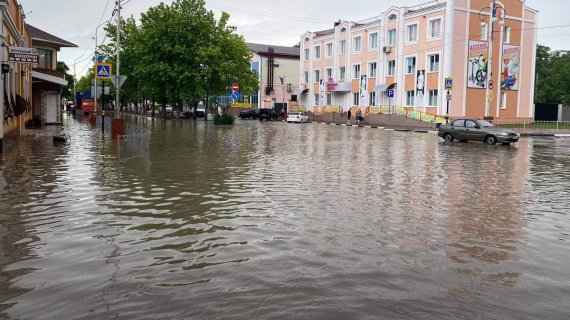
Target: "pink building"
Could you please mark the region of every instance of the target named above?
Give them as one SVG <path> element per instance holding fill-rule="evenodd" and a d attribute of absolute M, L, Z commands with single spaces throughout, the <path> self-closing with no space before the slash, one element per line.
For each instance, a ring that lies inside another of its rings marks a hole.
<path fill-rule="evenodd" d="M 515 119 L 528 119 L 534 116 L 534 87 L 537 11 L 525 6 L 522 0 L 495 1 L 495 17 L 491 19 L 491 0 L 448 0 L 431 2 L 412 7 L 392 7 L 373 19 L 357 22 L 339 20 L 332 29 L 306 33 L 301 36 L 301 51 L 300 84 L 305 89 L 300 96 L 300 103 L 309 111 L 321 106 L 338 106 L 345 111 L 349 108 L 369 108 L 373 112 L 391 106 L 416 110 L 435 115 L 447 115 L 447 86 L 451 85 L 449 107 L 449 114 L 453 117 L 464 117 Z M 490 58 L 492 58 L 492 76 L 488 76 Z M 393 90 L 394 96 L 389 98 L 388 93 Z"/>

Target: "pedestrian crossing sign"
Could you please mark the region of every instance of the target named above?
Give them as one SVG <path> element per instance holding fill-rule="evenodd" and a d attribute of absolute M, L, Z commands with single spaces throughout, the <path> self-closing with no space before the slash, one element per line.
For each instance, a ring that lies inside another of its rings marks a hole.
<path fill-rule="evenodd" d="M 111 73 L 111 64 L 99 63 L 97 65 L 96 63 L 95 74 L 95 78 L 98 79 L 110 79 Z"/>

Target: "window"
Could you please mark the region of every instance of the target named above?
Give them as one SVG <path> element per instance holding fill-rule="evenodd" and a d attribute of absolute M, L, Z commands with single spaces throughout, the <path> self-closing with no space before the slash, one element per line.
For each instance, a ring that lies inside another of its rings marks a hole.
<path fill-rule="evenodd" d="M 376 92 L 374 91 L 369 93 L 369 102 L 370 106 L 376 106 Z"/>
<path fill-rule="evenodd" d="M 52 64 L 52 51 L 50 50 L 41 49 L 37 49 L 39 57 L 39 63 L 38 68 L 49 69 L 53 69 Z"/>
<path fill-rule="evenodd" d="M 353 68 L 353 79 L 360 79 L 360 65 L 358 64 L 359 65 L 354 65 Z"/>
<path fill-rule="evenodd" d="M 477 126 L 477 125 L 474 121 L 468 120 L 466 122 L 466 127 L 469 128 L 476 128 Z"/>
<path fill-rule="evenodd" d="M 438 90 L 429 90 L 429 96 L 428 105 L 431 106 L 437 106 L 438 104 Z"/>
<path fill-rule="evenodd" d="M 310 72 L 306 71 L 304 73 L 304 83 L 308 84 L 309 82 L 309 73 Z"/>
<path fill-rule="evenodd" d="M 346 68 L 344 67 L 340 67 L 339 72 L 339 81 L 341 81 L 341 82 L 346 80 Z"/>
<path fill-rule="evenodd" d="M 454 127 L 465 127 L 465 120 L 457 120 L 452 123 L 453 128 Z"/>
<path fill-rule="evenodd" d="M 396 14 L 392 14 L 387 18 L 390 20 L 396 20 L 398 18 Z"/>
<path fill-rule="evenodd" d="M 437 19 L 429 21 L 429 24 L 428 37 L 433 39 L 436 38 L 440 38 L 441 36 L 441 19 Z"/>
<path fill-rule="evenodd" d="M 304 50 L 304 53 L 305 61 L 308 61 L 310 57 L 309 50 L 308 48 Z"/>
<path fill-rule="evenodd" d="M 360 94 L 358 93 L 353 93 L 353 104 L 354 106 L 358 106 L 359 104 L 359 98 Z"/>
<path fill-rule="evenodd" d="M 487 24 L 483 24 L 481 27 L 481 40 L 483 41 L 487 41 Z"/>
<path fill-rule="evenodd" d="M 415 91 L 406 91 L 406 105 L 411 106 L 413 106 L 414 105 Z"/>
<path fill-rule="evenodd" d="M 392 60 L 388 61 L 388 68 L 387 72 L 388 76 L 393 76 L 395 75 L 396 67 L 396 62 L 395 60 Z"/>
<path fill-rule="evenodd" d="M 315 94 L 314 97 L 315 95 L 315 103 L 313 104 L 318 105 L 319 105 L 319 97 L 320 99 L 319 94 Z"/>
<path fill-rule="evenodd" d="M 319 83 L 320 79 L 320 70 L 314 70 L 314 79 L 313 79 L 315 83 Z"/>
<path fill-rule="evenodd" d="M 327 45 L 326 43 L 326 47 L 325 51 L 326 57 L 332 57 L 333 51 L 333 45 L 332 43 L 328 43 Z"/>
<path fill-rule="evenodd" d="M 320 59 L 321 57 L 321 48 L 320 46 L 316 46 L 314 47 L 315 53 L 315 59 Z"/>
<path fill-rule="evenodd" d="M 501 92 L 501 102 L 500 100 L 501 109 L 506 109 L 507 107 L 507 92 Z"/>
<path fill-rule="evenodd" d="M 392 30 L 388 30 L 388 45 L 392 46 L 397 44 L 397 38 L 396 29 L 390 29 Z"/>
<path fill-rule="evenodd" d="M 328 106 L 332 105 L 332 94 L 330 93 L 329 92 L 326 96 L 326 105 L 330 105 Z"/>
<path fill-rule="evenodd" d="M 369 77 L 371 78 L 375 78 L 377 74 L 377 64 L 376 62 L 372 62 L 368 64 Z"/>
<path fill-rule="evenodd" d="M 504 29 L 504 43 L 510 43 L 510 35 L 511 27 L 507 26 L 505 26 Z"/>
<path fill-rule="evenodd" d="M 406 68 L 407 74 L 415 74 L 416 70 L 416 58 L 414 57 L 407 57 L 406 60 L 407 70 Z"/>
<path fill-rule="evenodd" d="M 369 36 L 369 49 L 378 49 L 378 33 L 371 33 Z"/>
<path fill-rule="evenodd" d="M 355 52 L 360 52 L 362 48 L 362 40 L 361 36 L 358 36 L 353 38 L 353 46 L 352 51 Z"/>
<path fill-rule="evenodd" d="M 418 38 L 418 24 L 407 25 L 407 36 L 406 41 L 409 42 L 417 42 Z"/>
<path fill-rule="evenodd" d="M 339 42 L 339 55 L 345 54 L 346 52 L 346 40 L 343 40 Z"/>
<path fill-rule="evenodd" d="M 332 78 L 332 68 L 326 68 L 326 76 L 325 81 L 328 81 L 328 79 Z"/>
<path fill-rule="evenodd" d="M 428 55 L 429 68 L 429 72 L 438 72 L 439 70 L 439 54 Z"/>

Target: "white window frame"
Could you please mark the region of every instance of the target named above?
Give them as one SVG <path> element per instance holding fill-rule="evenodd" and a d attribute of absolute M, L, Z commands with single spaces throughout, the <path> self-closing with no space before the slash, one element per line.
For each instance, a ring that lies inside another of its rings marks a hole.
<path fill-rule="evenodd" d="M 436 17 L 435 17 L 428 19 L 427 24 L 428 28 L 428 32 L 426 36 L 427 40 L 438 40 L 442 38 L 443 30 L 443 18 L 442 16 L 438 16 Z M 436 21 L 438 20 L 440 21 L 439 30 L 439 35 L 434 37 L 432 35 L 432 22 Z"/>
<path fill-rule="evenodd" d="M 309 61 L 310 59 L 310 50 L 309 48 L 305 48 L 304 51 L 304 55 L 305 61 Z"/>
<path fill-rule="evenodd" d="M 354 63 L 356 64 L 352 64 L 351 73 L 352 79 L 355 80 L 360 80 L 360 76 L 362 75 L 362 67 L 360 63 Z M 358 66 L 358 74 L 356 77 L 355 72 L 356 71 L 355 67 Z"/>
<path fill-rule="evenodd" d="M 376 106 L 376 91 L 371 91 L 373 92 L 369 92 L 369 105 L 373 107 Z"/>
<path fill-rule="evenodd" d="M 320 94 L 316 94 L 314 95 L 315 97 L 315 101 L 314 105 L 318 106 L 319 105 L 321 104 L 319 102 Z"/>
<path fill-rule="evenodd" d="M 353 53 L 357 53 L 362 52 L 362 36 L 361 34 L 353 37 L 352 38 L 352 51 Z M 360 39 L 359 48 L 360 46 L 359 50 L 356 50 L 356 39 Z"/>
<path fill-rule="evenodd" d="M 341 82 L 345 82 L 346 80 L 346 68 L 345 66 L 341 66 L 340 68 L 339 66 L 339 81 Z"/>
<path fill-rule="evenodd" d="M 373 51 L 378 49 L 379 47 L 379 39 L 378 32 L 373 32 L 369 34 L 368 39 L 368 47 L 369 51 Z M 374 43 L 372 40 L 372 36 L 374 35 L 376 36 L 376 40 Z M 374 44 L 375 46 L 373 47 L 372 45 Z"/>
<path fill-rule="evenodd" d="M 353 92 L 353 97 L 352 102 L 354 103 L 351 105 L 355 106 L 359 106 L 359 104 L 360 100 L 359 102 L 360 93 L 356 92 Z"/>
<path fill-rule="evenodd" d="M 304 71 L 304 82 L 305 84 L 309 84 L 309 71 Z"/>
<path fill-rule="evenodd" d="M 500 99 L 500 109 L 502 110 L 506 110 L 507 108 L 507 93 L 506 91 L 502 91 L 501 94 Z"/>
<path fill-rule="evenodd" d="M 419 22 L 417 21 L 413 21 L 415 22 L 411 22 L 405 25 L 405 43 L 408 44 L 417 44 L 419 40 Z M 416 25 L 415 40 L 410 40 L 410 35 L 409 28 L 413 26 Z"/>
<path fill-rule="evenodd" d="M 504 42 L 504 43 L 509 44 L 510 44 L 511 38 L 511 27 L 506 25 L 503 27 L 504 33 L 504 38 L 503 36 Z"/>
<path fill-rule="evenodd" d="M 331 104 L 332 106 L 332 93 L 327 93 L 326 96 L 326 105 L 330 106 Z"/>
<path fill-rule="evenodd" d="M 488 41 L 488 24 L 485 24 L 481 26 L 481 41 Z"/>
<path fill-rule="evenodd" d="M 332 58 L 334 49 L 333 43 L 331 42 L 325 44 L 325 58 Z M 328 49 L 330 45 L 330 53 Z"/>
<path fill-rule="evenodd" d="M 441 69 L 441 53 L 439 52 L 430 52 L 426 54 L 426 69 L 427 69 L 426 73 L 436 73 L 440 71 Z M 433 56 L 438 56 L 438 66 L 437 70 L 432 70 L 431 57 Z"/>
<path fill-rule="evenodd" d="M 387 76 L 395 76 L 396 72 L 396 60 L 388 60 L 387 63 Z M 393 69 L 393 73 L 390 73 L 390 63 L 393 63 L 394 68 Z"/>
<path fill-rule="evenodd" d="M 320 79 L 321 79 L 320 76 L 321 76 L 320 69 L 314 69 L 313 72 L 313 79 L 314 77 L 313 82 L 315 83 L 319 83 Z M 317 75 L 317 71 L 318 73 L 318 77 L 316 77 Z"/>
<path fill-rule="evenodd" d="M 378 75 L 378 65 L 377 61 L 370 61 L 369 63 L 368 61 L 368 66 L 367 70 L 368 78 L 376 78 Z M 374 74 L 372 76 L 371 71 L 373 70 L 372 65 L 375 64 Z"/>
<path fill-rule="evenodd" d="M 346 40 L 343 40 L 339 41 L 339 55 L 343 55 L 346 54 Z"/>
<path fill-rule="evenodd" d="M 405 74 L 408 75 L 416 75 L 418 64 L 418 62 L 417 55 L 411 55 L 405 57 Z M 410 59 L 413 58 L 415 59 L 414 70 L 411 72 L 409 72 L 409 68 L 408 59 Z"/>
<path fill-rule="evenodd" d="M 315 45 L 314 48 L 314 59 L 321 59 L 321 45 Z"/>
<path fill-rule="evenodd" d="M 438 106 L 439 96 L 439 89 L 431 89 L 433 90 L 428 90 L 428 106 L 432 107 L 436 107 Z M 433 96 L 432 95 L 435 91 L 437 94 Z M 432 97 L 433 99 L 433 101 L 432 101 Z"/>
<path fill-rule="evenodd" d="M 387 31 L 387 45 L 390 46 L 396 46 L 398 41 L 398 37 L 397 30 L 396 28 L 388 30 Z M 394 37 L 394 43 L 391 43 L 390 32 L 393 31 Z"/>
<path fill-rule="evenodd" d="M 327 81 L 328 81 L 329 78 L 333 78 L 333 68 L 325 68 L 325 76 L 324 80 Z M 329 73 L 330 70 L 330 75 Z"/>
<path fill-rule="evenodd" d="M 414 106 L 415 104 L 415 91 L 413 90 L 409 91 L 406 91 L 406 106 Z"/>

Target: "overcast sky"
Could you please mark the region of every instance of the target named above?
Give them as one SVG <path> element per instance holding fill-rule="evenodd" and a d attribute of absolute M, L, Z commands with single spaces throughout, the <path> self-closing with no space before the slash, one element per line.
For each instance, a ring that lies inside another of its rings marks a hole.
<path fill-rule="evenodd" d="M 206 0 L 207 7 L 217 13 L 223 10 L 231 14 L 231 23 L 238 27 L 238 32 L 244 36 L 246 41 L 277 45 L 293 45 L 298 42 L 301 34 L 305 32 L 331 28 L 333 21 L 340 19 L 349 20 L 362 20 L 379 14 L 391 6 L 415 5 L 427 1 L 423 0 L 353 0 L 349 1 L 325 0 Z M 95 29 L 103 17 L 103 21 L 110 19 L 115 0 L 19 0 L 27 14 L 26 21 L 30 24 L 78 45 L 79 48 L 63 48 L 58 57 L 72 67 L 76 61 L 81 61 L 94 50 L 93 38 L 95 33 Z M 527 5 L 540 11 L 539 27 L 569 25 L 570 0 L 527 0 Z M 570 27 L 540 29 L 538 43 L 547 45 L 554 49 L 566 50 L 570 49 Z M 161 2 L 160 0 L 130 0 L 124 7 L 122 15 L 139 17 L 141 12 Z M 85 73 L 89 60 L 77 64 L 77 75 Z M 101 27 L 99 33 L 99 42 L 103 39 L 104 34 Z M 172 0 L 166 0 L 167 4 Z"/>

